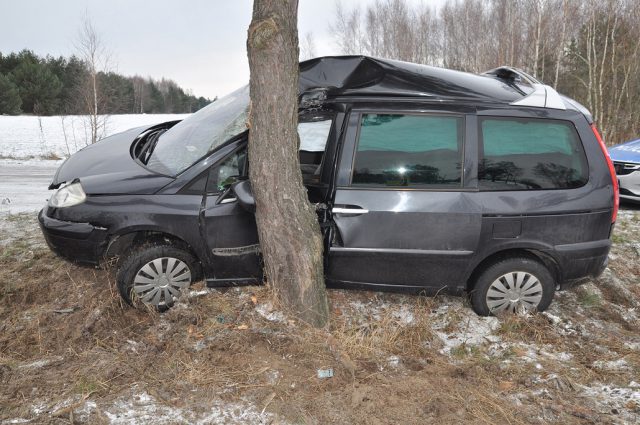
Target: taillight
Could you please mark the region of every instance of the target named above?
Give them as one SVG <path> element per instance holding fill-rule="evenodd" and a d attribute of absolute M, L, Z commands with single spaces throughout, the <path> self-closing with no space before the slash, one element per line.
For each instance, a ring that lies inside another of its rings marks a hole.
<path fill-rule="evenodd" d="M 612 180 L 614 201 L 614 206 L 611 223 L 615 223 L 619 207 L 619 195 L 618 182 L 616 172 L 612 161 L 609 155 L 608 151 L 604 142 L 601 136 L 594 123 L 592 123 L 591 126 L 593 132 L 598 142 L 607 162 L 610 174 Z"/>

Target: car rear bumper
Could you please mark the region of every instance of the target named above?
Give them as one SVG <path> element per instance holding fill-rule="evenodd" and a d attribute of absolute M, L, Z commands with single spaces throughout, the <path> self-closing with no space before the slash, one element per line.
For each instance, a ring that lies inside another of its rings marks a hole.
<path fill-rule="evenodd" d="M 38 220 L 45 239 L 50 249 L 60 256 L 70 261 L 85 264 L 98 265 L 107 240 L 107 229 L 95 226 L 88 223 L 78 223 L 59 220 L 46 216 L 46 207 L 38 213 Z"/>
<path fill-rule="evenodd" d="M 611 247 L 611 239 L 556 246 L 555 251 L 561 267 L 562 273 L 562 281 L 560 285 L 562 289 L 584 282 L 586 278 L 599 276 L 605 269 L 608 263 L 608 254 Z"/>

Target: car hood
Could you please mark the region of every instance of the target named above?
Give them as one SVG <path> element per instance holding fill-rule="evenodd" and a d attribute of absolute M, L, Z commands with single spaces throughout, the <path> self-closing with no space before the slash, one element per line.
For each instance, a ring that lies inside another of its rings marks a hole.
<path fill-rule="evenodd" d="M 636 163 L 640 164 L 640 139 L 631 141 L 609 148 L 608 150 L 612 160 L 618 162 L 629 162 Z"/>
<path fill-rule="evenodd" d="M 131 146 L 136 137 L 149 128 L 145 126 L 131 129 L 105 138 L 94 144 L 87 146 L 71 156 L 59 167 L 49 188 L 54 189 L 64 183 L 79 179 L 85 192 L 90 195 L 119 194 L 152 194 L 175 179 L 156 173 L 144 167 L 133 159 L 130 152 Z"/>

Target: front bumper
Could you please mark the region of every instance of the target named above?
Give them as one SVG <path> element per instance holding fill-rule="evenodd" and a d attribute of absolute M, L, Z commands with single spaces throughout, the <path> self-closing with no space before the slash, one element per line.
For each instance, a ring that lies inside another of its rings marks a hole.
<path fill-rule="evenodd" d="M 620 198 L 628 200 L 636 201 L 640 201 L 640 170 L 635 171 L 624 174 L 622 173 L 617 174 L 620 191 Z"/>
<path fill-rule="evenodd" d="M 95 226 L 88 223 L 79 223 L 63 221 L 51 218 L 46 215 L 46 207 L 38 213 L 38 220 L 45 239 L 50 249 L 58 255 L 70 261 L 83 264 L 99 265 L 107 241 L 107 229 Z"/>

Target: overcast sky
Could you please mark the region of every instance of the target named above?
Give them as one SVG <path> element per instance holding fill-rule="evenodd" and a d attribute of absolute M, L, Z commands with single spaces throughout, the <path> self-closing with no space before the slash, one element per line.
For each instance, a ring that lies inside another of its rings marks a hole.
<path fill-rule="evenodd" d="M 172 79 L 185 89 L 191 89 L 195 95 L 208 97 L 221 96 L 248 82 L 249 72 L 246 54 L 246 33 L 251 17 L 253 0 L 0 0 L 0 52 L 5 53 L 29 49 L 41 55 L 51 54 L 68 56 L 74 52 L 74 43 L 84 15 L 88 15 L 111 53 L 116 70 L 125 75 L 138 75 Z M 335 12 L 335 0 L 299 0 L 299 33 L 301 39 L 308 31 L 313 34 L 317 55 L 339 54 L 328 29 Z M 373 3 L 374 0 L 341 0 L 348 7 Z M 405 0 L 410 3 L 440 4 L 447 0 Z"/>

